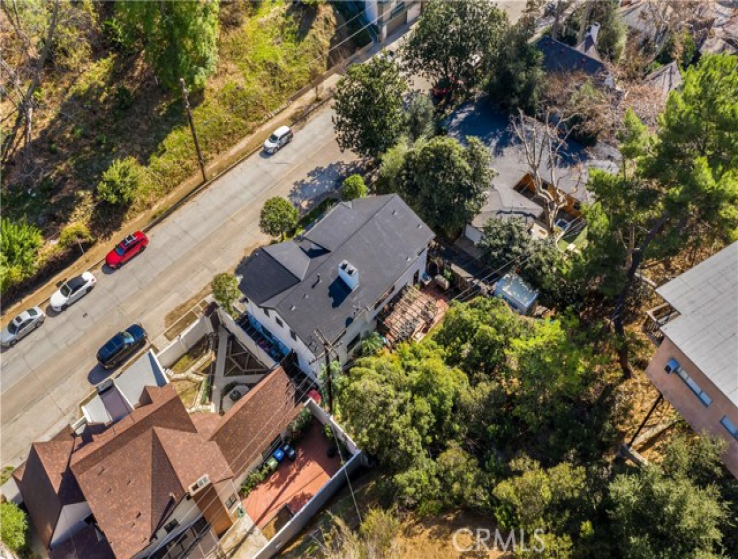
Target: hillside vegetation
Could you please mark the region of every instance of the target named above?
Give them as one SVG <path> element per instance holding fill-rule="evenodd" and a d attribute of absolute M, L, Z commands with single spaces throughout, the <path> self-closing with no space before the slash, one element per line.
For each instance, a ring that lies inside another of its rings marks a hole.
<path fill-rule="evenodd" d="M 61 3 L 56 33 L 65 50 L 53 49 L 40 75 L 40 83 L 33 96 L 34 108 L 30 141 L 4 159 L 2 185 L 4 215 L 17 222 L 25 221 L 40 228 L 46 240 L 57 238 L 66 226 L 86 229 L 86 241 L 106 236 L 124 221 L 148 207 L 197 170 L 197 160 L 179 90 L 165 87 L 153 68 L 142 45 L 132 49 L 124 40 L 120 12 L 113 3 L 88 1 L 72 4 Z M 282 1 L 262 2 L 221 2 L 217 30 L 217 64 L 201 90 L 191 87 L 190 102 L 205 160 L 225 150 L 252 131 L 293 94 L 355 49 L 345 21 L 331 4 L 297 5 Z M 132 198 L 120 198 L 124 203 L 104 203 L 96 190 L 105 172 L 117 161 L 125 161 L 126 177 L 134 176 L 136 185 Z M 71 259 L 75 248 L 47 242 L 36 257 L 38 274 L 50 274 Z M 23 24 L 43 35 L 43 25 L 31 27 L 32 17 L 49 17 L 50 3 L 45 7 L 26 5 L 22 9 Z M 13 99 L 9 96 L 2 99 L 3 135 L 11 128 L 14 117 Z M 19 43 L 10 26 L 4 27 L 4 44 Z M 17 287 L 17 281 L 5 282 L 3 291 Z M 24 61 L 19 58 L 8 63 L 22 69 Z M 1 17 L 7 21 L 5 6 Z"/>

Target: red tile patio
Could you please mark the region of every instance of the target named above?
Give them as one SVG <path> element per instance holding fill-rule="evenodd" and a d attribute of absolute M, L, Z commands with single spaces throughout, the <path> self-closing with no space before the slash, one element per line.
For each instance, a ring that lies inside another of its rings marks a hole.
<path fill-rule="evenodd" d="M 259 528 L 264 528 L 283 506 L 287 505 L 293 514 L 301 509 L 341 467 L 340 458 L 337 454 L 332 459 L 327 456 L 328 442 L 322 432 L 322 426 L 315 420 L 308 433 L 296 445 L 296 460 L 292 462 L 285 458 L 276 471 L 242 500 L 244 507 L 249 516 Z"/>

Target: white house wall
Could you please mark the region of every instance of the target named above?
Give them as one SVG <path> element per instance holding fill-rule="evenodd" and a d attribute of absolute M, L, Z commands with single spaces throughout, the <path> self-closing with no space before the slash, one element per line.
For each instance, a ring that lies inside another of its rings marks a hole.
<path fill-rule="evenodd" d="M 466 224 L 464 231 L 465 237 L 471 241 L 476 245 L 481 241 L 482 237 L 482 232 L 471 224 Z"/>
<path fill-rule="evenodd" d="M 376 317 L 382 309 L 394 299 L 405 286 L 412 283 L 416 272 L 420 275 L 426 271 L 427 259 L 427 247 L 408 268 L 405 272 L 394 284 L 394 289 L 389 297 L 376 309 L 372 308 L 356 317 L 341 337 L 342 344 L 337 347 L 339 361 L 343 364 L 348 360 L 347 345 L 358 335 L 362 337 L 376 329 Z M 288 321 L 278 315 L 274 309 L 269 309 L 269 317 L 265 314 L 263 309 L 249 300 L 247 306 L 248 311 L 258 321 L 281 340 L 283 344 L 293 350 L 297 356 L 300 367 L 307 372 L 312 372 L 316 379 L 324 360 L 316 360 L 316 356 L 303 342 L 299 337 L 296 341 L 292 339 Z M 285 326 L 279 326 L 276 321 L 278 316 Z"/>
<path fill-rule="evenodd" d="M 264 309 L 255 304 L 249 299 L 247 310 L 253 317 L 273 334 L 278 337 L 282 343 L 293 351 L 297 356 L 300 367 L 306 372 L 315 370 L 315 356 L 299 337 L 295 340 L 292 339 L 288 322 L 284 319 L 273 309 L 269 309 L 269 317 L 264 313 Z M 278 316 L 285 326 L 279 326 L 276 321 Z"/>
<path fill-rule="evenodd" d="M 183 498 L 166 520 L 161 524 L 162 528 L 158 530 L 151 544 L 144 550 L 137 555 L 136 559 L 145 557 L 164 546 L 168 542 L 188 528 L 203 514 L 199 508 L 194 499 Z M 178 526 L 171 532 L 167 534 L 163 527 L 175 519 L 179 522 Z"/>
<path fill-rule="evenodd" d="M 86 500 L 84 502 L 66 505 L 62 508 L 59 519 L 55 528 L 49 547 L 52 548 L 58 544 L 63 542 L 87 525 L 83 521 L 91 514 L 91 510 Z"/>

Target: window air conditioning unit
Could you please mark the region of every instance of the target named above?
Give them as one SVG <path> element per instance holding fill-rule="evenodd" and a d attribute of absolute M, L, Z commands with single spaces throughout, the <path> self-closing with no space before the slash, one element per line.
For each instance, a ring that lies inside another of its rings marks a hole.
<path fill-rule="evenodd" d="M 674 359 L 670 359 L 664 369 L 667 374 L 671 374 L 673 371 L 679 367 L 679 363 Z"/>

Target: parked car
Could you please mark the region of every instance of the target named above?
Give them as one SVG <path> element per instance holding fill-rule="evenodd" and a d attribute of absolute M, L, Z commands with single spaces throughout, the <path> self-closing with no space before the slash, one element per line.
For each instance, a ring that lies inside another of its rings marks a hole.
<path fill-rule="evenodd" d="M 287 126 L 281 126 L 264 142 L 264 151 L 269 154 L 273 154 L 292 141 L 294 135 L 291 129 Z"/>
<path fill-rule="evenodd" d="M 112 369 L 118 366 L 145 345 L 147 339 L 147 335 L 143 327 L 139 324 L 134 324 L 124 331 L 120 332 L 114 336 L 103 345 L 97 353 L 97 360 L 104 369 Z"/>
<path fill-rule="evenodd" d="M 453 77 L 451 78 L 441 78 L 432 89 L 431 93 L 435 101 L 438 102 L 450 96 L 453 96 L 462 84 L 463 82 Z"/>
<path fill-rule="evenodd" d="M 39 327 L 44 323 L 46 316 L 42 309 L 38 307 L 34 307 L 24 311 L 14 318 L 0 333 L 0 345 L 7 347 L 15 345 L 22 338 Z"/>
<path fill-rule="evenodd" d="M 51 296 L 50 303 L 52 309 L 57 312 L 61 312 L 90 292 L 94 287 L 97 281 L 92 273 L 85 271 L 82 275 L 74 277 L 61 285 L 59 289 Z"/>
<path fill-rule="evenodd" d="M 117 269 L 132 258 L 146 249 L 149 241 L 147 236 L 141 231 L 138 231 L 126 237 L 112 250 L 106 255 L 106 264 L 112 269 Z"/>

